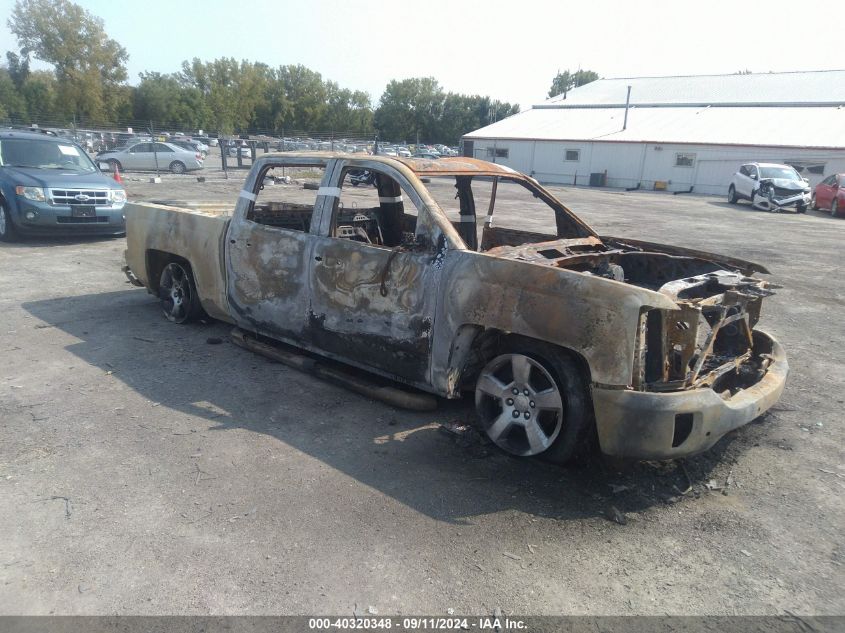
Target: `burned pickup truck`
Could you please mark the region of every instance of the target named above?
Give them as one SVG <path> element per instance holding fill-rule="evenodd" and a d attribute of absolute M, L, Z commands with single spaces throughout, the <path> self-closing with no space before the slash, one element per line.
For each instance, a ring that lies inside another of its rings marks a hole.
<path fill-rule="evenodd" d="M 776 402 L 784 387 L 788 367 L 782 348 L 771 336 L 755 328 L 769 285 L 751 275 L 768 271 L 750 262 L 681 248 L 598 235 L 532 178 L 500 165 L 463 157 L 434 160 L 318 153 L 264 155 L 256 161 L 234 206 L 128 204 L 126 274 L 160 298 L 166 318 L 181 324 L 205 313 L 269 344 L 287 343 L 449 399 L 474 391 L 478 422 L 495 444 L 511 454 L 567 461 L 587 437 L 596 436 L 604 454 L 667 460 L 706 450 L 727 432 L 756 418 Z M 365 170 L 373 174 L 372 185 L 352 187 L 349 180 Z"/>

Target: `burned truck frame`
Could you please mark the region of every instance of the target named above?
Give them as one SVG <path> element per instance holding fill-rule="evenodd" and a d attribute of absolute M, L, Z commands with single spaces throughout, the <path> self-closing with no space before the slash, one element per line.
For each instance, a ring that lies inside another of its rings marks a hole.
<path fill-rule="evenodd" d="M 565 461 L 596 431 L 601 451 L 611 455 L 641 458 L 674 458 L 705 450 L 727 432 L 757 417 L 779 399 L 788 367 L 780 344 L 756 327 L 763 298 L 772 293 L 767 283 L 751 276 L 766 269 L 749 262 L 686 249 L 599 235 L 533 179 L 502 166 L 468 158 L 434 160 L 290 153 L 262 156 L 251 171 L 233 211 L 223 206 L 185 207 L 130 203 L 127 212 L 127 272 L 161 299 L 167 318 L 183 323 L 203 311 L 258 337 L 288 343 L 451 399 L 473 390 L 480 424 L 494 443 L 511 454 Z M 497 188 L 516 184 L 549 213 L 549 233 L 497 226 Z M 266 200 L 280 168 L 319 169 L 322 175 L 312 202 Z M 450 216 L 421 179 L 449 180 L 456 207 Z M 374 174 L 371 200 L 349 198 L 350 179 L 365 170 Z M 480 197 L 476 188 L 483 185 L 490 192 Z"/>

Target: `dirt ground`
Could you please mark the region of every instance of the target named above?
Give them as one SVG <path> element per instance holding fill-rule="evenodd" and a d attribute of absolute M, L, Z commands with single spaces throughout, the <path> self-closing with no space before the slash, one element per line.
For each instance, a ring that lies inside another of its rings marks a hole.
<path fill-rule="evenodd" d="M 792 371 L 783 399 L 770 413 L 723 439 L 709 452 L 680 464 L 641 463 L 620 471 L 596 458 L 566 469 L 503 455 L 471 431 L 455 434 L 440 427 L 472 420 L 471 402 L 442 402 L 434 413 L 401 412 L 254 355 L 228 342 L 229 327 L 216 323 L 179 327 L 164 321 L 154 297 L 127 284 L 120 270 L 124 239 L 38 240 L 0 247 L 0 614 L 437 614 L 454 613 L 581 614 L 844 614 L 845 610 L 843 403 L 845 399 L 845 287 L 841 272 L 845 222 L 821 213 L 771 215 L 709 197 L 553 187 L 555 193 L 600 232 L 712 250 L 763 263 L 783 288 L 765 302 L 761 325 L 782 340 Z M 125 176 L 131 198 L 235 199 L 244 172 L 227 180 L 210 168 L 203 184 L 190 174 L 150 185 L 142 175 Z M 617 513 L 628 520 L 624 526 L 607 518 Z"/>

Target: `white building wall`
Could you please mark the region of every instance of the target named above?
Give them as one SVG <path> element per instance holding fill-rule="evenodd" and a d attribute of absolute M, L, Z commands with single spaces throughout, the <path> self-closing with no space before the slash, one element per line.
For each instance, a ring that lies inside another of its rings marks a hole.
<path fill-rule="evenodd" d="M 725 195 L 733 174 L 742 163 L 753 162 L 796 163 L 824 165 L 823 173 L 812 173 L 805 169 L 801 173 L 813 186 L 832 173 L 845 173 L 845 150 L 819 150 L 800 148 L 695 145 L 577 141 L 545 141 L 474 139 L 474 157 L 506 165 L 519 171 L 532 175 L 541 182 L 551 184 L 588 185 L 591 173 L 607 172 L 607 186 L 626 188 L 639 186 L 643 189 L 653 189 L 656 181 L 666 182 L 669 191 L 687 191 L 692 186 L 695 193 Z M 693 167 L 676 166 L 676 158 L 678 153 L 695 154 Z M 508 157 L 493 157 L 488 154 L 487 148 L 507 150 Z M 579 150 L 579 161 L 564 160 L 566 150 Z"/>

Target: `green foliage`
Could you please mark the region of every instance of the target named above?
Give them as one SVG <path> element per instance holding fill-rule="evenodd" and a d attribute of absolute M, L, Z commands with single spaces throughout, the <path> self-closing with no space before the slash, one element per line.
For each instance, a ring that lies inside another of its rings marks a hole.
<path fill-rule="evenodd" d="M 183 129 L 201 128 L 209 118 L 211 114 L 199 89 L 183 85 L 180 81 L 178 75 L 163 75 L 158 72 L 141 73 L 141 82 L 134 91 L 134 118 L 144 121 L 153 121 L 168 128 Z"/>
<path fill-rule="evenodd" d="M 11 117 L 18 119 L 22 119 L 28 117 L 28 110 L 26 102 L 15 84 L 12 75 L 7 68 L 0 67 L 0 119 Z"/>
<path fill-rule="evenodd" d="M 568 71 L 560 72 L 554 78 L 548 94 L 550 98 L 567 92 L 572 89 L 586 84 L 599 79 L 599 75 L 595 72 L 590 70 L 579 70 L 572 74 Z"/>
<path fill-rule="evenodd" d="M 127 95 L 121 84 L 126 80 L 125 63 L 129 55 L 117 42 L 107 37 L 101 20 L 68 0 L 17 0 L 7 25 L 20 44 L 23 61 L 18 62 L 9 57 L 11 76 L 19 75 L 24 67 L 28 73 L 29 55 L 53 65 L 56 81 L 56 94 L 64 112 L 96 121 L 106 121 L 114 118 L 126 103 Z"/>
<path fill-rule="evenodd" d="M 368 93 L 342 87 L 301 64 L 271 67 L 266 64 L 224 57 L 210 61 L 184 61 L 178 73 L 143 72 L 136 88 L 126 84 L 126 50 L 107 36 L 102 20 L 69 0 L 17 0 L 7 24 L 20 43 L 19 53 L 7 52 L 5 66 L 0 66 L 0 118 L 27 122 L 51 122 L 64 127 L 83 120 L 89 124 L 113 124 L 119 121 L 154 121 L 160 128 L 186 131 L 204 129 L 225 134 L 258 130 L 275 134 L 310 131 L 372 133 L 377 127 L 383 139 L 412 141 L 456 143 L 463 134 L 520 111 L 517 105 L 494 101 L 487 97 L 445 93 L 436 80 L 428 77 L 389 82 L 375 112 Z M 30 57 L 51 64 L 52 71 L 30 71 Z"/>
<path fill-rule="evenodd" d="M 387 85 L 374 116 L 373 123 L 383 138 L 395 140 L 454 143 L 464 134 L 519 112 L 519 105 L 493 101 L 488 97 L 463 95 L 455 93 L 445 93 L 433 77 L 392 81 Z"/>

